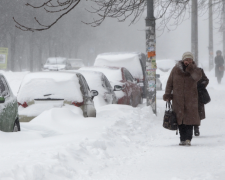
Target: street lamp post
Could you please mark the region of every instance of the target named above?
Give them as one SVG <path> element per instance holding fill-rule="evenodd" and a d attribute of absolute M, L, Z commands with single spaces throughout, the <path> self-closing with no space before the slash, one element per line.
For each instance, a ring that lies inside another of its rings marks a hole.
<path fill-rule="evenodd" d="M 146 69 L 146 92 L 147 106 L 151 106 L 154 114 L 157 114 L 156 101 L 156 52 L 156 43 L 155 26 L 154 7 L 154 0 L 147 0 L 147 8 L 146 27 L 146 50 L 147 54 Z"/>

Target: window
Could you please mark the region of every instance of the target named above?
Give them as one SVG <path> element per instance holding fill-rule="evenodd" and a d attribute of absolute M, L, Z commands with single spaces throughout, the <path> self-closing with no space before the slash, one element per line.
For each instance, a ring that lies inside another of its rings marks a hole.
<path fill-rule="evenodd" d="M 108 91 L 111 92 L 112 91 L 112 87 L 110 83 L 107 78 L 103 75 L 102 77 L 104 78 L 104 82 Z"/>
<path fill-rule="evenodd" d="M 92 97 L 91 96 L 89 86 L 88 86 L 86 81 L 84 77 L 81 75 L 80 74 L 80 78 L 82 82 L 81 83 L 81 87 L 85 88 L 83 89 L 86 96 Z"/>
<path fill-rule="evenodd" d="M 134 79 L 133 78 L 129 71 L 125 70 L 124 69 L 126 80 L 132 82 L 133 82 Z"/>
<path fill-rule="evenodd" d="M 6 82 L 3 76 L 0 76 L 0 95 L 4 97 L 9 95 L 9 90 Z"/>

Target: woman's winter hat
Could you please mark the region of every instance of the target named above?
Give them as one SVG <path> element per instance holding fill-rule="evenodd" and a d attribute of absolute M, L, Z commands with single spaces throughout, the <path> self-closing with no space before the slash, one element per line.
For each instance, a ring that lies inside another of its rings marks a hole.
<path fill-rule="evenodd" d="M 216 53 L 217 55 L 218 53 L 222 54 L 222 51 L 221 50 L 217 50 Z"/>
<path fill-rule="evenodd" d="M 190 52 L 185 52 L 182 57 L 182 60 L 184 60 L 188 58 L 193 59 L 193 54 Z"/>

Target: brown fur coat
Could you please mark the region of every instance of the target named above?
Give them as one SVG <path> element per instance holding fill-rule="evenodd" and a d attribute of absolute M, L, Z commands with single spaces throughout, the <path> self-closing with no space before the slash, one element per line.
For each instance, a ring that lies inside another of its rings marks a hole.
<path fill-rule="evenodd" d="M 198 97 L 197 84 L 199 80 L 200 80 L 202 76 L 202 72 L 200 68 L 198 68 L 194 62 L 187 67 L 185 71 L 184 72 L 183 66 L 183 62 L 179 61 L 172 70 L 170 75 L 168 79 L 165 91 L 163 98 L 165 101 L 169 99 L 170 100 L 172 99 L 173 106 L 173 110 L 176 114 L 178 123 L 179 125 L 183 124 L 188 125 L 200 125 L 200 119 L 198 109 Z"/>

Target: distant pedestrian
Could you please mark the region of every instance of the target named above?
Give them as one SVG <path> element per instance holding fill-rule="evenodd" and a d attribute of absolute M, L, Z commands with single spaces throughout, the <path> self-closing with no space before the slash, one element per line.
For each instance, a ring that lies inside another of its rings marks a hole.
<path fill-rule="evenodd" d="M 209 82 L 209 80 L 205 74 L 203 69 L 201 69 L 202 73 L 202 78 L 198 81 L 197 86 L 198 89 L 205 89 L 207 86 Z M 200 102 L 202 101 L 198 100 L 198 109 L 200 120 L 201 120 L 205 119 L 206 115 L 205 117 L 205 111 L 204 104 Z M 200 126 L 196 125 L 194 127 L 194 132 L 195 136 L 199 136 L 200 134 L 199 127 Z"/>
<path fill-rule="evenodd" d="M 191 52 L 187 52 L 182 55 L 182 60 L 178 62 L 172 70 L 168 79 L 165 91 L 163 98 L 166 102 L 172 100 L 173 110 L 176 114 L 179 129 L 180 137 L 180 145 L 186 145 L 190 146 L 193 134 L 193 126 L 195 125 L 200 126 L 200 119 L 198 109 L 198 97 L 197 84 L 199 80 L 200 80 L 202 76 L 202 72 L 200 68 L 198 68 L 193 60 L 193 56 Z"/>
<path fill-rule="evenodd" d="M 222 55 L 222 53 L 219 49 L 216 53 L 217 55 L 215 58 L 215 65 L 216 63 L 215 70 L 215 75 L 217 78 L 218 83 L 220 84 L 224 74 L 224 59 Z"/>

